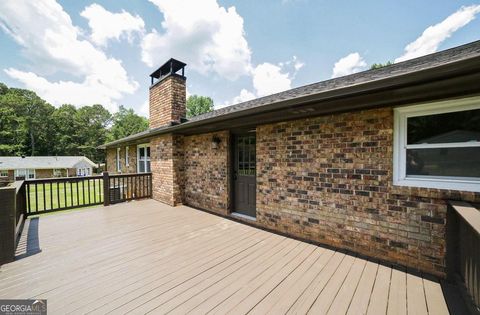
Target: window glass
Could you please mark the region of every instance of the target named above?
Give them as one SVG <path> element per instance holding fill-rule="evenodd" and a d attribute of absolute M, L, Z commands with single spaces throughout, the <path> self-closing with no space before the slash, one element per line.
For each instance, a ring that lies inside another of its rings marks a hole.
<path fill-rule="evenodd" d="M 255 144 L 255 136 L 239 136 L 237 142 L 238 140 L 238 175 L 246 175 L 253 176 L 255 175 L 256 167 Z"/>
<path fill-rule="evenodd" d="M 408 149 L 407 152 L 407 168 L 406 166 L 407 175 L 445 176 L 452 177 L 475 177 L 480 178 L 480 147 L 463 147 L 461 148 L 440 148 L 418 149 Z"/>
<path fill-rule="evenodd" d="M 1 170 L 0 172 L 0 176 L 5 177 L 9 176 L 8 175 L 8 170 Z"/>
<path fill-rule="evenodd" d="M 450 143 L 463 142 L 480 141 L 480 108 L 474 110 L 470 110 L 430 115 L 425 116 L 411 117 L 407 118 L 407 144 L 427 144 Z"/>
<path fill-rule="evenodd" d="M 150 147 L 139 147 L 138 150 L 138 171 L 142 173 L 151 171 L 150 166 Z"/>
<path fill-rule="evenodd" d="M 150 161 L 151 160 L 147 160 L 146 163 L 146 172 L 151 172 Z"/>

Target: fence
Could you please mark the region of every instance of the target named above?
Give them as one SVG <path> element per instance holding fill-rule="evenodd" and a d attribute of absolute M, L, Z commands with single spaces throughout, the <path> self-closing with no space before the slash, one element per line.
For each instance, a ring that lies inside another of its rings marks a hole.
<path fill-rule="evenodd" d="M 447 224 L 447 259 L 448 275 L 451 280 L 460 284 L 463 289 L 467 304 L 472 307 L 473 311 L 480 312 L 480 211 L 468 203 L 460 202 L 452 202 L 448 210 Z"/>

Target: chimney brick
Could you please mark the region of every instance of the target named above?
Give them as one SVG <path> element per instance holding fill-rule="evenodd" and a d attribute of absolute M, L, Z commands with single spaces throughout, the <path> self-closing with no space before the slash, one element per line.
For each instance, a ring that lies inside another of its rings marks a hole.
<path fill-rule="evenodd" d="M 151 86 L 149 92 L 149 104 L 150 116 L 149 121 L 150 128 L 155 128 L 169 125 L 172 123 L 180 123 L 182 118 L 186 118 L 186 78 L 183 76 L 171 74 Z"/>

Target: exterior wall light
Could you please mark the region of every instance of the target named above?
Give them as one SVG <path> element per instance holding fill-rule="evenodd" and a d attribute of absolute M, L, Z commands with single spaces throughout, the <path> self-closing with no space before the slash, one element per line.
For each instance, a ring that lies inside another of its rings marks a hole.
<path fill-rule="evenodd" d="M 215 136 L 213 136 L 212 141 L 212 146 L 211 144 L 212 149 L 218 149 L 221 142 L 221 139 L 219 137 Z"/>

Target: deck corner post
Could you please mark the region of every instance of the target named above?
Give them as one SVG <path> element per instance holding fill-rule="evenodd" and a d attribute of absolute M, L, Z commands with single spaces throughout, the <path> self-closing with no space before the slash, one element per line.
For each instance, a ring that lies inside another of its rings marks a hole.
<path fill-rule="evenodd" d="M 110 196 L 109 192 L 110 190 L 109 173 L 105 171 L 105 172 L 101 173 L 103 174 L 103 190 L 104 206 L 109 206 L 110 204 Z"/>
<path fill-rule="evenodd" d="M 15 187 L 5 187 L 0 189 L 0 204 L 2 204 L 0 215 L 0 265 L 13 261 L 15 256 L 16 238 L 15 234 L 16 226 L 15 210 L 16 206 L 16 191 Z"/>

